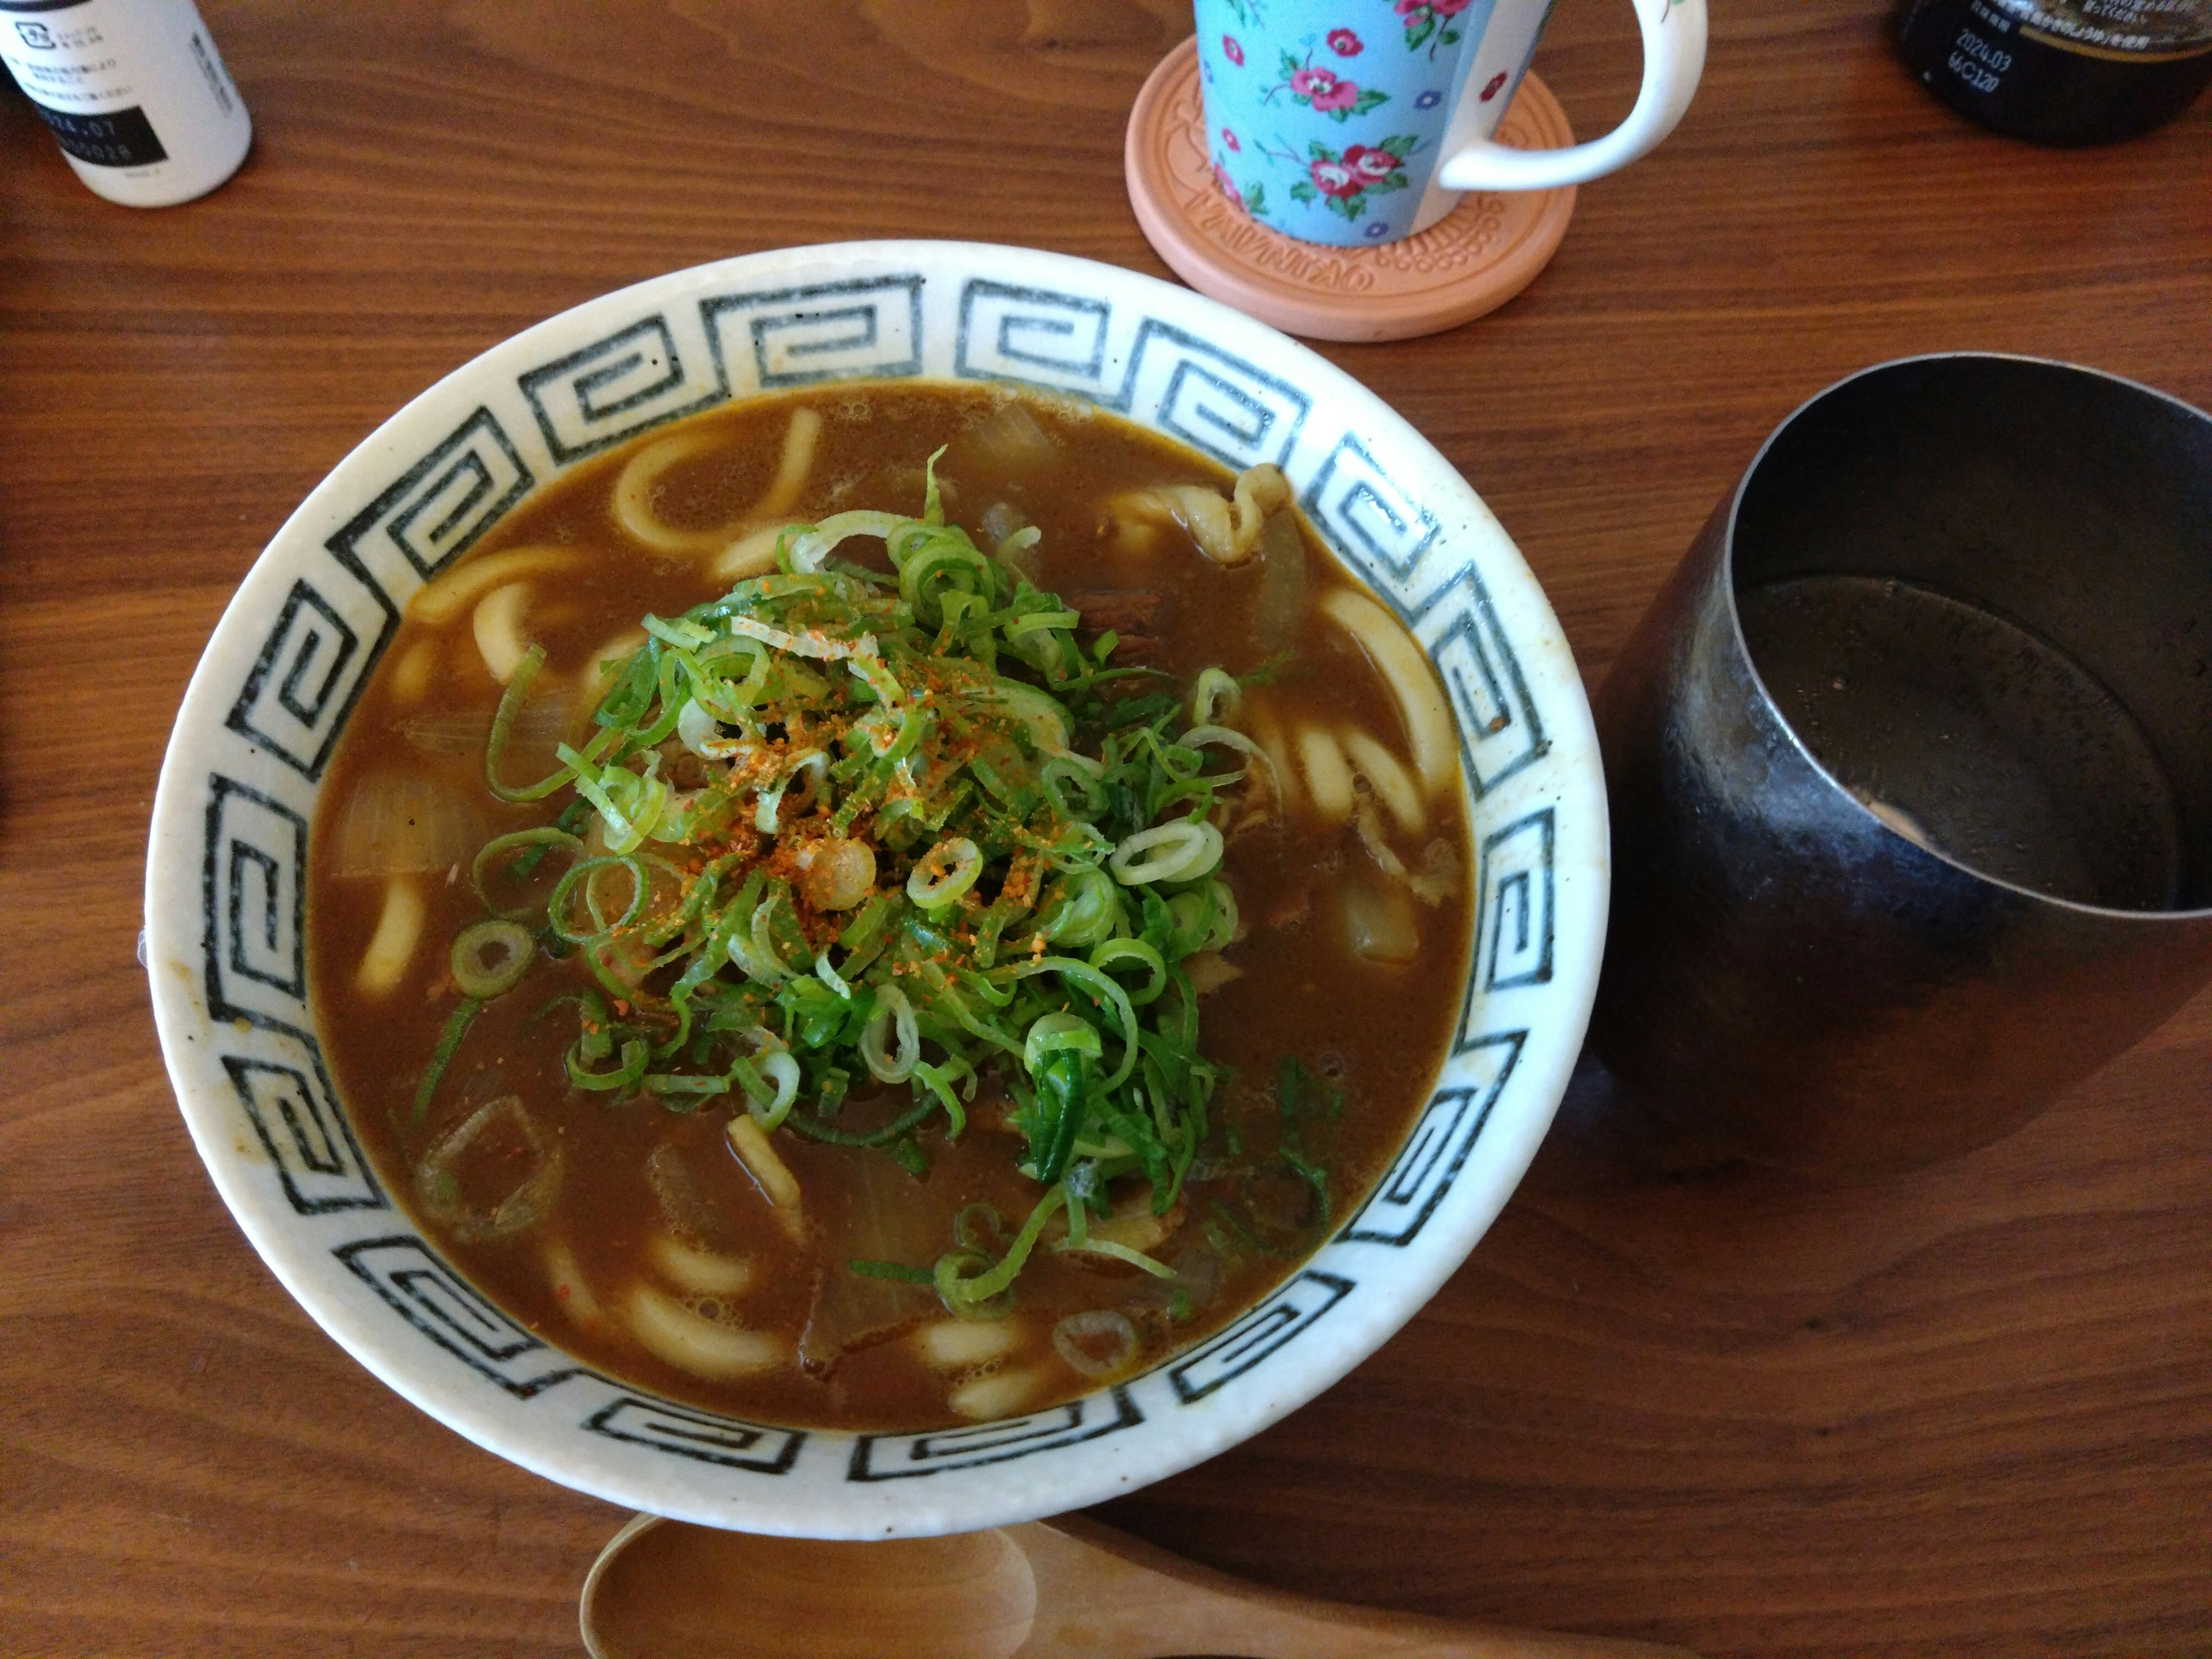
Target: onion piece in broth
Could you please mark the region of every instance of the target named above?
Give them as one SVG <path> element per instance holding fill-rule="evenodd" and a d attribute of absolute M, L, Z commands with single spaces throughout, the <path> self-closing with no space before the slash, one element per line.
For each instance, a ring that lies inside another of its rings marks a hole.
<path fill-rule="evenodd" d="M 1356 956 L 1366 960 L 1394 965 L 1409 963 L 1419 955 L 1420 943 L 1419 925 L 1409 896 L 1399 886 L 1376 887 L 1350 881 L 1340 891 L 1347 945 Z"/>
<path fill-rule="evenodd" d="M 1134 1358 L 1139 1346 L 1134 1326 L 1126 1316 L 1110 1310 L 1089 1310 L 1069 1315 L 1057 1322 L 1052 1333 L 1053 1345 L 1062 1358 L 1081 1376 L 1094 1382 L 1107 1379 L 1124 1370 Z"/>
<path fill-rule="evenodd" d="M 509 1237 L 537 1224 L 550 1210 L 562 1182 L 563 1167 L 559 1145 L 546 1135 L 517 1094 L 490 1100 L 442 1134 L 425 1152 L 416 1170 L 416 1195 L 427 1211 L 463 1239 L 482 1240 Z"/>

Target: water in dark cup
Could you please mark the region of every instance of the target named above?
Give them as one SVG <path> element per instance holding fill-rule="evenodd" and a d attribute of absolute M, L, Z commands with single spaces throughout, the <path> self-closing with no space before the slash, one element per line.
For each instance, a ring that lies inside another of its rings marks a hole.
<path fill-rule="evenodd" d="M 1773 582 L 1739 594 L 1739 613 L 1748 653 L 1781 714 L 1821 767 L 1897 830 L 1980 873 L 2054 897 L 2116 909 L 2156 910 L 2177 907 L 2186 869 L 2181 817 L 2171 784 L 2137 722 L 2096 678 L 2051 642 L 1988 611 L 1907 581 L 1818 574 Z"/>
<path fill-rule="evenodd" d="M 1960 353 L 1877 366 L 1820 394 L 1779 427 L 1625 646 L 1594 702 L 1611 807 L 1614 867 L 1608 938 L 1590 1042 L 1626 1091 L 1711 1147 L 1832 1179 L 1921 1167 L 1996 1140 L 2152 1028 L 2212 980 L 2212 419 L 2144 387 L 2060 363 Z"/>

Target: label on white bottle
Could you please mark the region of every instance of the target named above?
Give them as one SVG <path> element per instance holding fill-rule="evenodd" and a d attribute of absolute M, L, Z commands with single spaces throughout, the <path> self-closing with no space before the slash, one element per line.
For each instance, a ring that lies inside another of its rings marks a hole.
<path fill-rule="evenodd" d="M 251 141 L 251 122 L 191 0 L 0 0 L 0 55 L 82 180 L 99 195 L 132 206 L 165 205 L 203 195 L 234 173 Z"/>

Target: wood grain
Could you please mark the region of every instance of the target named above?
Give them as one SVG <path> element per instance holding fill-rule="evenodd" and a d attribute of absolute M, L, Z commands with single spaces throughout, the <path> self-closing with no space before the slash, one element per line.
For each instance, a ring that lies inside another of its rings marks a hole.
<path fill-rule="evenodd" d="M 259 135 L 242 174 L 199 204 L 133 213 L 84 192 L 19 97 L 0 96 L 0 872 L 7 994 L 0 1018 L 0 1652 L 65 1656 L 532 1655 L 574 1652 L 574 1591 L 619 1516 L 482 1454 L 389 1394 L 312 1327 L 250 1253 L 192 1157 L 162 1075 L 134 953 L 148 806 L 169 719 L 228 591 L 294 504 L 376 422 L 440 374 L 532 320 L 625 283 L 707 258 L 797 241 L 923 234 L 1032 244 L 1167 275 L 1138 234 L 1119 177 L 1122 119 L 1146 70 L 1189 27 L 1173 0 L 409 1 L 315 8 L 206 0 Z M 1681 1166 L 1585 1071 L 1532 1176 L 1469 1262 L 1415 1323 L 1340 1387 L 1248 1445 L 1110 1508 L 1115 1523 L 1212 1566 L 1304 1591 L 1422 1613 L 1678 1642 L 1711 1656 L 2212 1655 L 2212 995 L 2007 1143 L 1916 1177 L 1839 1191 Z M 1558 260 L 1497 315 L 1432 340 L 1327 350 L 1414 421 L 1474 483 L 1531 560 L 1593 680 L 1764 434 L 1796 403 L 1851 368 L 1911 352 L 1975 346 L 2086 361 L 2212 405 L 2212 103 L 2122 149 L 2045 151 L 1986 135 L 1924 97 L 1887 55 L 1877 4 L 1723 0 L 1705 88 L 1677 135 L 1629 173 L 1586 188 Z M 1540 62 L 1585 135 L 1625 112 L 1635 83 L 1633 26 L 1619 0 L 1565 0 Z"/>

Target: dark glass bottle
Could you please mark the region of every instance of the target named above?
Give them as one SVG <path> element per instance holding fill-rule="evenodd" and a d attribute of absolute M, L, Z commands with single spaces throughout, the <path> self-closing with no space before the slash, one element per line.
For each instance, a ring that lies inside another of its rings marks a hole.
<path fill-rule="evenodd" d="M 2181 113 L 2212 81 L 2212 0 L 1904 0 L 1898 9 L 1896 40 L 1905 64 L 1929 89 L 1950 105 L 2001 132 L 2057 144 L 2089 144 L 2124 138 L 2148 130 Z"/>

